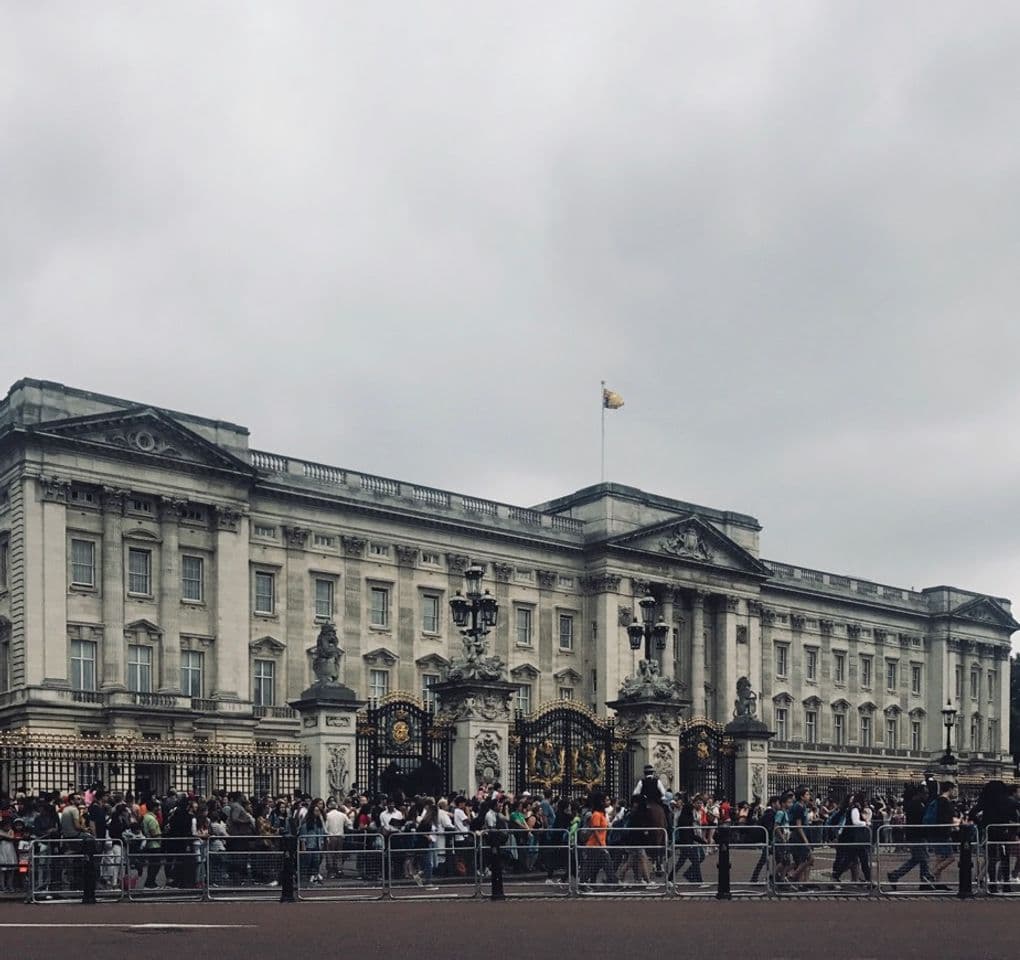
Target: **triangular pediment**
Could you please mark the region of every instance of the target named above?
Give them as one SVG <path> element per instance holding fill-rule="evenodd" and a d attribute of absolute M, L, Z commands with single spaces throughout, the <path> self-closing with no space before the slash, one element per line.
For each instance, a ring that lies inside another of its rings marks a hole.
<path fill-rule="evenodd" d="M 418 667 L 425 669 L 446 670 L 450 665 L 450 661 L 437 653 L 431 653 L 416 659 L 415 663 Z"/>
<path fill-rule="evenodd" d="M 157 638 L 162 635 L 162 631 L 159 626 L 147 619 L 143 618 L 131 622 L 125 625 L 124 630 L 125 634 L 146 634 L 152 638 Z"/>
<path fill-rule="evenodd" d="M 138 406 L 126 409 L 79 417 L 48 421 L 32 426 L 33 434 L 77 441 L 85 444 L 111 447 L 135 455 L 251 474 L 255 473 L 250 465 L 186 427 L 165 413 L 155 408 Z"/>
<path fill-rule="evenodd" d="M 510 670 L 510 676 L 516 679 L 535 679 L 541 674 L 533 665 L 526 663 L 515 667 Z"/>
<path fill-rule="evenodd" d="M 686 518 L 662 522 L 609 539 L 608 545 L 619 549 L 655 555 L 659 560 L 666 559 L 681 563 L 712 567 L 722 567 L 763 577 L 771 576 L 769 569 L 748 551 L 716 528 L 693 513 Z"/>
<path fill-rule="evenodd" d="M 576 684 L 580 682 L 582 678 L 578 672 L 572 668 L 566 668 L 554 674 L 554 679 L 561 683 L 567 683 Z"/>
<path fill-rule="evenodd" d="M 249 642 L 249 646 L 251 651 L 256 653 L 278 655 L 282 653 L 286 650 L 286 644 L 269 634 Z"/>
<path fill-rule="evenodd" d="M 998 603 L 990 597 L 978 597 L 956 608 L 949 613 L 954 620 L 964 620 L 987 624 L 1012 631 L 1020 629 L 1020 624 Z"/>
<path fill-rule="evenodd" d="M 397 654 L 383 646 L 362 654 L 363 659 L 370 664 L 383 664 L 387 666 L 392 666 L 397 663 L 399 658 Z"/>

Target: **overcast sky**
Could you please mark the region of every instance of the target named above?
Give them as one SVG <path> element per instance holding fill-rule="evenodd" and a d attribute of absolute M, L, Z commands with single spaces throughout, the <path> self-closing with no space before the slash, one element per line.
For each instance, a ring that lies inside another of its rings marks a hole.
<path fill-rule="evenodd" d="M 1020 451 L 1016 365 L 1020 222 L 1020 4 L 900 3 L 405 2 L 67 3 L 0 1 L 0 324 L 0 381 L 37 377 L 246 424 L 256 447 L 526 505 L 599 481 L 599 379 L 624 395 L 626 407 L 608 414 L 610 480 L 759 517 L 765 557 L 911 586 L 951 583 L 1020 599 Z"/>

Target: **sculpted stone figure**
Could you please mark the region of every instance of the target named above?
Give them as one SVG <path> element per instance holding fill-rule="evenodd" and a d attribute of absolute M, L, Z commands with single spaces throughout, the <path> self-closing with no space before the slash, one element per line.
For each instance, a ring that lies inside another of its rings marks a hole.
<path fill-rule="evenodd" d="M 755 718 L 757 714 L 757 695 L 752 689 L 749 679 L 745 676 L 737 680 L 737 698 L 735 702 L 734 717 L 738 718 L 742 717 Z"/>
<path fill-rule="evenodd" d="M 321 683 L 334 684 L 340 682 L 341 664 L 343 652 L 339 644 L 335 626 L 331 623 L 325 623 L 321 628 L 316 641 L 316 646 L 313 658 L 313 671 L 317 682 Z"/>
<path fill-rule="evenodd" d="M 447 676 L 448 680 L 464 680 L 497 681 L 503 679 L 505 667 L 501 658 L 487 655 L 487 644 L 484 638 L 465 635 L 463 639 L 464 655 L 452 662 Z"/>
<path fill-rule="evenodd" d="M 620 689 L 619 699 L 626 700 L 679 701 L 683 699 L 683 686 L 678 680 L 660 676 L 658 662 L 641 659 L 638 663 L 637 675 L 627 677 Z"/>

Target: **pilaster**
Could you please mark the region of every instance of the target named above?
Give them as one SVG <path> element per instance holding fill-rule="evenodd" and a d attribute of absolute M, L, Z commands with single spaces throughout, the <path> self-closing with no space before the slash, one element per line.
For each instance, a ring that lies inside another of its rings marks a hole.
<path fill-rule="evenodd" d="M 124 615 L 123 510 L 128 491 L 107 486 L 102 492 L 103 526 L 102 555 L 102 613 L 104 625 L 104 639 L 101 655 L 101 686 L 104 691 L 116 692 L 126 689 L 124 654 Z"/>
<path fill-rule="evenodd" d="M 362 569 L 367 541 L 361 537 L 346 535 L 341 537 L 344 554 L 344 567 L 343 586 L 344 594 L 343 645 L 346 652 L 347 683 L 356 690 L 367 690 L 364 665 L 362 644 L 363 614 L 363 595 L 364 587 Z"/>
<path fill-rule="evenodd" d="M 706 675 L 705 664 L 706 660 L 704 608 L 707 592 L 699 589 L 691 592 L 692 620 L 691 694 L 692 708 L 692 716 L 701 717 L 706 716 L 706 702 L 705 689 Z"/>
<path fill-rule="evenodd" d="M 251 686 L 249 660 L 249 627 L 251 606 L 249 564 L 249 518 L 237 508 L 224 506 L 215 509 L 216 593 L 216 625 L 217 689 L 212 693 L 215 698 L 227 700 L 249 700 Z"/>
<path fill-rule="evenodd" d="M 732 595 L 721 595 L 717 598 L 717 623 L 718 629 L 715 647 L 716 653 L 714 712 L 714 719 L 720 723 L 726 723 L 730 713 L 727 699 L 728 693 L 736 688 L 737 674 L 737 614 L 740 598 Z"/>
<path fill-rule="evenodd" d="M 162 633 L 161 656 L 161 674 L 158 693 L 180 695 L 180 603 L 181 573 L 179 539 L 179 521 L 185 502 L 181 500 L 167 498 L 160 502 L 160 532 L 162 540 L 161 559 L 161 572 L 159 586 L 159 614 Z"/>
<path fill-rule="evenodd" d="M 308 658 L 306 650 L 308 625 L 314 618 L 308 600 L 309 577 L 305 553 L 310 530 L 304 527 L 284 525 L 283 531 L 286 548 L 285 586 L 286 592 L 285 627 L 287 646 L 286 694 L 290 696 L 302 689 L 308 680 Z"/>

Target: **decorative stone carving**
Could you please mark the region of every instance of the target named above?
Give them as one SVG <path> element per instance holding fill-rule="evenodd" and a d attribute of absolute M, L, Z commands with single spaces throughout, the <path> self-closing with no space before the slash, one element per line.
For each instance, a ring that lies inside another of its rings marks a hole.
<path fill-rule="evenodd" d="M 886 643 L 885 642 L 888 636 L 888 632 L 884 630 L 878 629 L 874 629 L 874 640 L 876 644 Z"/>
<path fill-rule="evenodd" d="M 498 562 L 493 562 L 493 570 L 494 576 L 497 581 L 507 583 L 512 579 L 514 570 L 514 565 Z"/>
<path fill-rule="evenodd" d="M 236 532 L 239 528 L 239 524 L 244 514 L 238 509 L 227 506 L 215 506 L 215 519 L 217 529 L 222 530 Z"/>
<path fill-rule="evenodd" d="M 757 716 L 757 695 L 752 689 L 748 678 L 744 676 L 738 679 L 736 687 L 737 691 L 737 697 L 735 701 L 734 718 L 745 717 L 753 718 Z"/>
<path fill-rule="evenodd" d="M 314 714 L 307 714 L 302 718 L 303 727 L 310 728 L 318 726 L 318 715 Z"/>
<path fill-rule="evenodd" d="M 693 524 L 681 527 L 676 527 L 665 537 L 660 542 L 660 550 L 683 559 L 691 559 L 702 562 L 711 562 L 713 558 L 713 553 L 706 543 L 700 531 Z"/>
<path fill-rule="evenodd" d="M 776 623 L 777 617 L 777 612 L 772 608 L 762 605 L 760 611 L 761 621 L 763 626 L 772 626 Z"/>
<path fill-rule="evenodd" d="M 748 644 L 748 626 L 740 624 L 736 628 L 736 642 L 739 644 Z"/>
<path fill-rule="evenodd" d="M 619 693 L 619 701 L 638 701 L 645 700 L 661 702 L 684 702 L 683 694 L 685 687 L 681 682 L 673 678 L 664 677 L 659 674 L 658 662 L 641 659 L 638 663 L 637 673 L 625 679 Z"/>
<path fill-rule="evenodd" d="M 618 607 L 618 622 L 619 626 L 625 627 L 632 623 L 635 617 L 633 606 L 621 604 Z"/>
<path fill-rule="evenodd" d="M 159 503 L 159 508 L 161 520 L 172 523 L 178 521 L 182 517 L 187 504 L 185 499 L 179 498 L 161 497 Z"/>
<path fill-rule="evenodd" d="M 669 708 L 657 710 L 653 708 L 644 711 L 627 709 L 618 710 L 616 721 L 616 729 L 619 734 L 625 737 L 629 737 L 639 733 L 657 733 L 669 735 L 678 734 L 684 723 L 679 710 Z"/>
<path fill-rule="evenodd" d="M 832 634 L 834 627 L 834 620 L 822 618 L 818 620 L 820 632 L 824 634 Z"/>
<path fill-rule="evenodd" d="M 340 682 L 343 651 L 339 644 L 335 626 L 331 623 L 322 624 L 317 638 L 312 668 L 318 683 L 334 684 Z"/>
<path fill-rule="evenodd" d="M 110 513 L 115 515 L 119 515 L 123 513 L 126 498 L 130 492 L 124 489 L 109 487 L 103 487 L 102 492 L 102 504 L 104 513 Z"/>
<path fill-rule="evenodd" d="M 664 741 L 659 741 L 653 750 L 651 756 L 651 762 L 656 772 L 667 788 L 672 789 L 674 784 L 675 776 L 675 749 L 672 744 Z"/>
<path fill-rule="evenodd" d="M 849 623 L 846 628 L 848 638 L 860 638 L 862 628 L 860 624 L 854 623 Z"/>
<path fill-rule="evenodd" d="M 596 575 L 584 576 L 580 578 L 579 584 L 583 591 L 590 595 L 595 595 L 606 592 L 618 592 L 621 580 L 621 577 L 614 575 L 604 574 L 602 575 Z"/>
<path fill-rule="evenodd" d="M 790 613 L 790 623 L 792 628 L 800 630 L 804 628 L 805 624 L 805 618 L 803 614 Z"/>
<path fill-rule="evenodd" d="M 414 566 L 418 559 L 419 551 L 417 547 L 399 544 L 394 547 L 398 565 L 402 566 Z"/>
<path fill-rule="evenodd" d="M 748 610 L 751 615 L 760 616 L 762 612 L 762 603 L 758 600 L 751 599 L 747 601 Z"/>
<path fill-rule="evenodd" d="M 636 578 L 631 578 L 632 591 L 634 596 L 640 598 L 652 592 L 652 581 Z"/>
<path fill-rule="evenodd" d="M 40 493 L 40 499 L 44 502 L 66 503 L 68 499 L 71 483 L 59 479 L 55 477 L 39 477 Z"/>
<path fill-rule="evenodd" d="M 738 608 L 740 600 L 738 596 L 727 595 L 721 599 L 721 604 L 727 612 L 732 613 L 736 612 Z"/>
<path fill-rule="evenodd" d="M 327 727 L 340 728 L 350 728 L 352 723 L 352 716 L 345 714 L 327 715 L 325 718 L 325 724 Z"/>
<path fill-rule="evenodd" d="M 537 581 L 540 589 L 545 590 L 549 590 L 555 587 L 557 580 L 557 575 L 556 571 L 549 570 L 537 569 L 536 574 Z"/>
<path fill-rule="evenodd" d="M 297 526 L 284 525 L 282 528 L 287 546 L 296 549 L 300 549 L 304 548 L 311 531 L 309 529 Z"/>
<path fill-rule="evenodd" d="M 476 738 L 475 751 L 475 775 L 476 783 L 480 785 L 489 785 L 500 780 L 502 776 L 499 745 L 494 736 L 488 733 L 483 733 Z"/>
<path fill-rule="evenodd" d="M 752 767 L 752 777 L 751 790 L 753 798 L 762 799 L 765 795 L 764 767 L 760 764 L 754 764 Z"/>
<path fill-rule="evenodd" d="M 367 541 L 363 538 L 351 535 L 342 535 L 340 539 L 347 557 L 354 559 L 364 557 Z"/>
<path fill-rule="evenodd" d="M 510 684 L 501 684 L 495 689 L 472 687 L 461 688 L 444 686 L 438 692 L 440 703 L 439 716 L 449 721 L 468 719 L 509 722 L 512 715 L 512 704 L 516 691 Z"/>
<path fill-rule="evenodd" d="M 119 447 L 128 448 L 147 454 L 182 458 L 181 450 L 174 446 L 174 442 L 166 438 L 160 433 L 146 426 L 138 429 L 126 428 L 107 433 L 104 438 L 106 442 Z"/>
<path fill-rule="evenodd" d="M 450 571 L 462 574 L 471 564 L 470 557 L 461 554 L 449 553 L 446 556 L 448 567 Z"/>
<path fill-rule="evenodd" d="M 344 796 L 347 791 L 349 776 L 348 747 L 338 745 L 330 745 L 328 749 L 329 759 L 327 770 L 327 780 L 330 794 L 338 798 Z"/>

